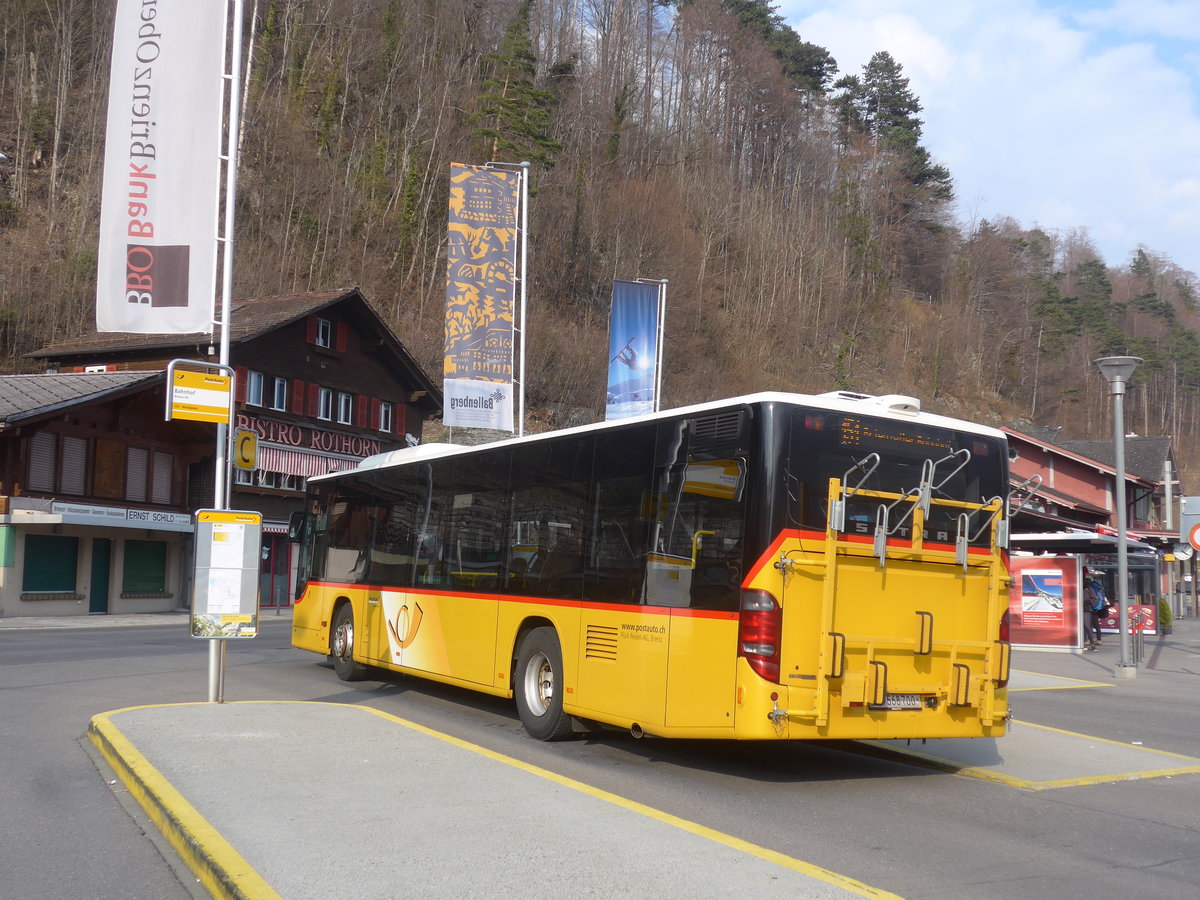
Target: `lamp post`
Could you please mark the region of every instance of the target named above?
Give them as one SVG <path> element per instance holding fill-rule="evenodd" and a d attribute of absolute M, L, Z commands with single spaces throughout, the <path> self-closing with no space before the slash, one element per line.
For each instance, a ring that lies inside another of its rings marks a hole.
<path fill-rule="evenodd" d="M 1115 477 L 1116 481 L 1114 498 L 1117 522 L 1117 548 L 1118 564 L 1117 591 L 1119 610 L 1120 663 L 1116 673 L 1128 677 L 1136 676 L 1136 662 L 1132 659 L 1131 637 L 1129 631 L 1128 562 L 1126 509 L 1123 408 L 1123 400 L 1126 384 L 1142 358 L 1127 356 L 1103 357 L 1094 361 L 1110 385 L 1113 398 L 1114 418 Z"/>

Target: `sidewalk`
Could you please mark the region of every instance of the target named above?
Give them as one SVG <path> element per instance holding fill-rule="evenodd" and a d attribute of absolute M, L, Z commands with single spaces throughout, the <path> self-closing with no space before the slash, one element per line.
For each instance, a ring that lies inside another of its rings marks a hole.
<path fill-rule="evenodd" d="M 324 900 L 330 896 L 395 897 L 651 896 L 805 898 L 891 897 L 856 881 L 539 768 L 366 707 L 309 702 L 250 702 L 137 707 L 94 716 L 87 736 L 213 897 Z"/>

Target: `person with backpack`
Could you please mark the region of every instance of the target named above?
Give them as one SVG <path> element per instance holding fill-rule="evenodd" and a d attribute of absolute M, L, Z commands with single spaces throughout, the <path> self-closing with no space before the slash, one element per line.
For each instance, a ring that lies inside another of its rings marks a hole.
<path fill-rule="evenodd" d="M 1084 650 L 1097 651 L 1101 642 L 1101 621 L 1108 616 L 1108 601 L 1102 586 L 1098 580 L 1094 579 L 1088 580 L 1085 574 L 1084 607 L 1085 616 L 1084 627 Z"/>

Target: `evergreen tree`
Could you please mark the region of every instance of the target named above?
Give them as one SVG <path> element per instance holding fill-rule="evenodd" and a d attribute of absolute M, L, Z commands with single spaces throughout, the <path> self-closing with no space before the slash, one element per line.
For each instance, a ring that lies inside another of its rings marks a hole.
<path fill-rule="evenodd" d="M 854 135 L 868 136 L 878 151 L 898 158 L 905 177 L 912 185 L 927 189 L 934 200 L 948 200 L 952 199 L 952 179 L 949 170 L 943 166 L 934 164 L 928 151 L 919 143 L 923 122 L 918 116 L 922 108 L 898 62 L 886 52 L 881 51 L 874 54 L 864 67 L 862 76 L 847 75 L 833 85 L 840 92 L 835 98 L 835 104 L 845 143 Z"/>
<path fill-rule="evenodd" d="M 1153 269 L 1149 259 L 1145 251 L 1140 248 L 1134 254 L 1130 266 L 1130 273 L 1135 277 L 1149 279 L 1153 277 Z"/>
<path fill-rule="evenodd" d="M 529 34 L 532 0 L 522 0 L 496 52 L 487 56 L 479 111 L 471 118 L 478 124 L 476 134 L 487 142 L 489 159 L 498 161 L 502 154 L 511 155 L 513 161 L 525 159 L 547 166 L 553 165 L 554 156 L 563 146 L 550 136 L 550 109 L 554 99 L 554 92 L 536 87 L 536 59 Z"/>
<path fill-rule="evenodd" d="M 1103 262 L 1094 258 L 1083 260 L 1072 272 L 1076 286 L 1076 296 L 1072 298 L 1075 316 L 1079 331 L 1094 338 L 1103 352 L 1108 353 L 1125 352 L 1126 338 L 1116 320 L 1120 311 L 1112 302 L 1112 285 Z"/>

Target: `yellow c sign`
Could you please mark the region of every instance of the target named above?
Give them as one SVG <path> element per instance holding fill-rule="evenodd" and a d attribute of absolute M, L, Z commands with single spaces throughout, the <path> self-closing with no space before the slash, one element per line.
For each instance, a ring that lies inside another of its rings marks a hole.
<path fill-rule="evenodd" d="M 253 470 L 256 466 L 257 448 L 257 432 L 247 429 L 237 429 L 234 441 L 234 463 L 237 468 Z"/>

